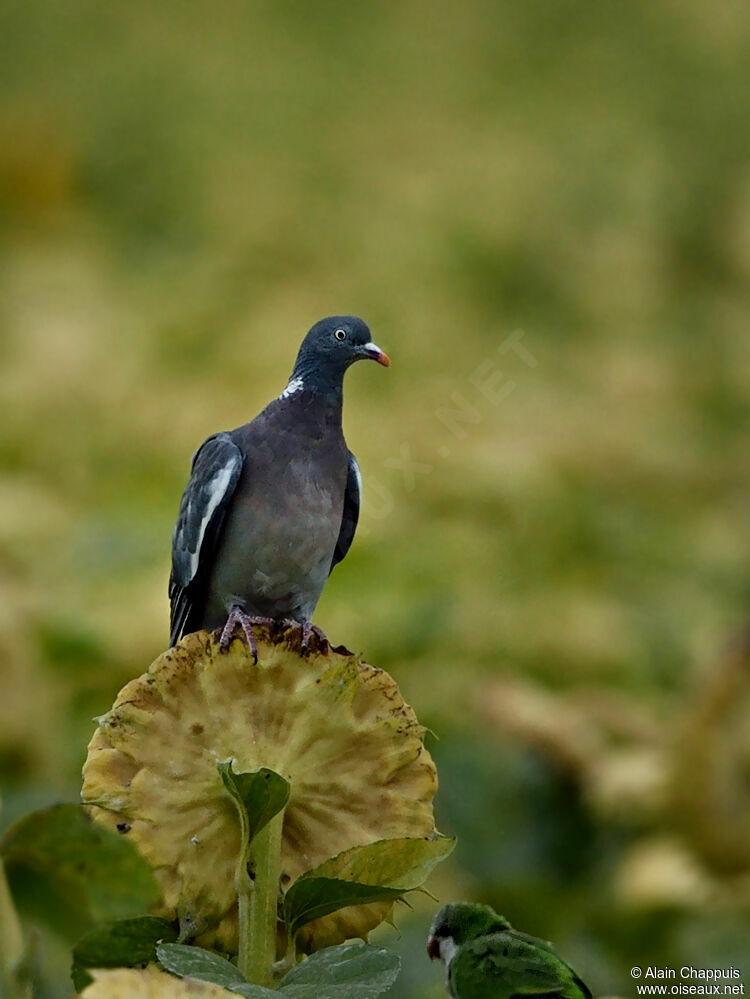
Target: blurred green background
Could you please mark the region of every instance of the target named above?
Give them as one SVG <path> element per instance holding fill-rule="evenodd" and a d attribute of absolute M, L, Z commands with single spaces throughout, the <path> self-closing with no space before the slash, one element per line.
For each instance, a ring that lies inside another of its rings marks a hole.
<path fill-rule="evenodd" d="M 586 0 L 354 3 L 133 1 L 126 5 L 7 0 L 0 8 L 0 610 L 5 645 L 0 672 L 0 768 L 4 824 L 28 808 L 76 796 L 92 718 L 165 647 L 170 534 L 193 450 L 209 433 L 245 422 L 283 387 L 303 332 L 323 314 L 363 314 L 394 366 L 359 366 L 348 376 L 345 427 L 366 483 L 361 528 L 350 555 L 330 580 L 316 618 L 330 635 L 393 673 L 426 725 L 440 774 L 438 822 L 460 845 L 430 885 L 441 901 L 467 897 L 492 903 L 523 930 L 552 939 L 598 994 L 633 995 L 632 964 L 747 965 L 750 934 L 750 659 L 741 635 L 748 613 L 750 349 L 750 11 L 741 0 L 618 3 Z M 438 999 L 443 970 L 428 963 L 423 944 L 435 902 L 421 897 L 377 938 L 402 952 L 405 968 L 393 999 Z M 47 997 L 66 995 L 64 947 L 46 938 Z"/>

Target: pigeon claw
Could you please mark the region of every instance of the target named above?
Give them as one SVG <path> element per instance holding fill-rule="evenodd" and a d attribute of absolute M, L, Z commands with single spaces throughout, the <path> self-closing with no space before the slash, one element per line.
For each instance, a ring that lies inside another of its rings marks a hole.
<path fill-rule="evenodd" d="M 289 617 L 284 619 L 280 622 L 281 626 L 290 633 L 285 637 L 290 648 L 297 649 L 297 640 L 299 640 L 299 652 L 303 657 L 313 650 L 314 645 L 318 651 L 327 652 L 330 646 L 327 636 L 322 629 L 308 620 L 302 621 Z"/>
<path fill-rule="evenodd" d="M 248 616 L 240 606 L 236 605 L 231 609 L 221 635 L 219 643 L 221 651 L 226 651 L 230 645 L 234 631 L 239 623 L 246 639 L 249 650 L 256 664 L 258 660 L 258 646 L 253 630 L 253 626 L 262 625 L 270 627 L 275 623 L 272 618 L 257 616 Z"/>
<path fill-rule="evenodd" d="M 310 650 L 310 640 L 314 635 L 323 651 L 326 651 L 329 646 L 329 642 L 325 633 L 321 628 L 309 621 L 303 621 L 301 627 L 301 654 L 306 655 Z"/>

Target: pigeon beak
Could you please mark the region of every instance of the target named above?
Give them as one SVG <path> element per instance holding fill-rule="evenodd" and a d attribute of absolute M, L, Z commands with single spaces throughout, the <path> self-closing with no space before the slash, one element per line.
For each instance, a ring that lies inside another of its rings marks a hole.
<path fill-rule="evenodd" d="M 364 345 L 363 349 L 367 357 L 377 361 L 377 362 L 386 367 L 390 366 L 390 357 L 373 342 L 370 342 Z"/>
<path fill-rule="evenodd" d="M 430 936 L 427 943 L 427 952 L 430 960 L 434 960 L 440 958 L 440 950 L 438 937 Z"/>

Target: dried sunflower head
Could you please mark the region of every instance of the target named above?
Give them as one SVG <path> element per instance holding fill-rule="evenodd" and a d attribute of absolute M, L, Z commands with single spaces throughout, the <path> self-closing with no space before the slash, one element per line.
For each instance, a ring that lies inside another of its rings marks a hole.
<path fill-rule="evenodd" d="M 435 768 L 423 744 L 424 730 L 389 675 L 342 649 L 312 652 L 303 658 L 294 647 L 294 634 L 260 635 L 257 666 L 239 639 L 222 652 L 213 636 L 199 631 L 159 657 L 147 673 L 125 686 L 89 744 L 82 795 L 96 819 L 128 835 L 152 865 L 164 896 L 160 915 L 180 917 L 183 928 L 205 945 L 232 952 L 237 950 L 237 916 L 234 870 L 241 842 L 235 805 L 223 788 L 216 764 L 232 758 L 237 772 L 269 767 L 290 781 L 292 793 L 284 815 L 281 854 L 282 886 L 341 851 L 389 838 L 427 836 L 435 833 L 432 803 L 437 785 Z M 307 951 L 365 934 L 390 914 L 390 902 L 349 907 L 307 925 L 300 937 Z"/>
<path fill-rule="evenodd" d="M 86 999 L 228 999 L 234 994 L 216 985 L 204 982 L 183 980 L 162 972 L 153 964 L 144 969 L 120 969 L 96 971 L 91 972 L 94 980 L 81 994 Z"/>

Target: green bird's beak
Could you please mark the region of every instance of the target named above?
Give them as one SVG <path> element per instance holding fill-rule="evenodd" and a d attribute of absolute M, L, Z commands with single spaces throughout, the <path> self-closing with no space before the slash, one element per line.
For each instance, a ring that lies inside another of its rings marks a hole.
<path fill-rule="evenodd" d="M 434 936 L 429 936 L 427 943 L 427 952 L 430 960 L 434 960 L 439 959 L 440 955 L 439 939 Z"/>

